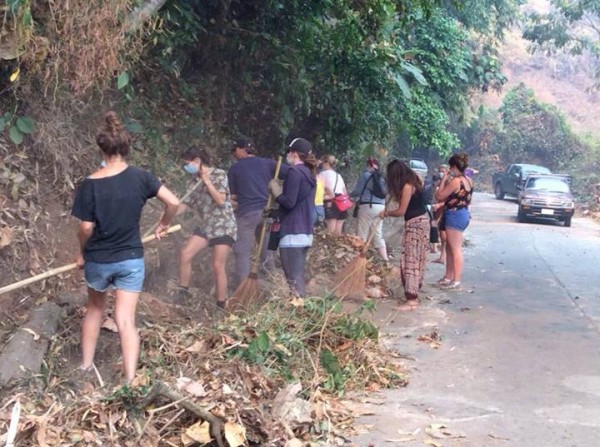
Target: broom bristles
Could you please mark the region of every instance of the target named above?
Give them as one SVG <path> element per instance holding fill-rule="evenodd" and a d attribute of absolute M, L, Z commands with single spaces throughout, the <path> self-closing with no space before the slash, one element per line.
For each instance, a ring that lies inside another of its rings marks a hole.
<path fill-rule="evenodd" d="M 247 278 L 242 281 L 228 301 L 227 307 L 233 309 L 245 309 L 257 301 L 259 297 L 258 282 L 258 275 L 252 272 L 251 272 Z"/>
<path fill-rule="evenodd" d="M 334 281 L 334 286 L 332 293 L 339 298 L 344 298 L 353 295 L 362 295 L 364 292 L 366 281 L 367 261 L 366 257 L 361 254 L 349 263 L 340 271 L 336 275 Z"/>

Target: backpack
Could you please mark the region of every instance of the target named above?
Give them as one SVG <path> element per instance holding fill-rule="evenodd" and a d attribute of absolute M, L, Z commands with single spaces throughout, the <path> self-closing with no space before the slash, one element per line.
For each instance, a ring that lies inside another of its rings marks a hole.
<path fill-rule="evenodd" d="M 374 171 L 371 175 L 370 180 L 372 180 L 372 184 L 371 191 L 372 195 L 380 199 L 386 199 L 387 190 L 383 176 L 379 171 Z"/>

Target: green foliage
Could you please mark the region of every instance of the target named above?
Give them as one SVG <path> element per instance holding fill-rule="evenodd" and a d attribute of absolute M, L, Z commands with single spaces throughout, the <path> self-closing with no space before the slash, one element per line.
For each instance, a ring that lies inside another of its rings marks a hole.
<path fill-rule="evenodd" d="M 169 2 L 161 13 L 160 33 L 152 36 L 154 58 L 164 70 L 207 93 L 201 96 L 202 106 L 214 119 L 230 128 L 231 132 L 250 135 L 264 147 L 277 148 L 290 136 L 301 135 L 313 141 L 319 150 L 351 156 L 360 156 L 377 145 L 391 147 L 401 134 L 406 134 L 412 147 L 429 146 L 438 152 L 447 153 L 456 148 L 457 140 L 448 130 L 449 115 L 462 115 L 471 89 L 499 88 L 504 82 L 491 40 L 509 24 L 519 2 L 511 0 L 488 0 L 481 2 L 450 2 L 415 0 L 396 1 L 388 0 L 326 0 L 319 2 L 269 0 L 218 2 L 197 0 L 183 3 Z"/>
<path fill-rule="evenodd" d="M 17 146 L 22 144 L 26 135 L 31 134 L 35 131 L 35 122 L 32 118 L 24 116 L 17 116 L 7 111 L 3 116 L 0 117 L 0 132 L 4 132 L 8 127 L 8 134 L 11 141 Z"/>
<path fill-rule="evenodd" d="M 141 400 L 146 396 L 149 391 L 149 386 L 139 386 L 133 387 L 129 385 L 125 385 L 115 390 L 111 394 L 101 400 L 107 403 L 119 402 L 129 413 L 135 417 L 139 417 L 144 413 L 144 409 L 140 405 Z"/>
<path fill-rule="evenodd" d="M 121 90 L 126 87 L 129 83 L 129 76 L 128 72 L 124 71 L 118 76 L 117 81 L 117 87 L 120 91 Z"/>
<path fill-rule="evenodd" d="M 586 151 L 585 146 L 571 130 L 561 112 L 554 106 L 542 103 L 536 99 L 532 90 L 522 84 L 512 89 L 505 97 L 502 106 L 499 110 L 500 118 L 499 124 L 493 113 L 480 113 L 478 120 L 471 127 L 471 141 L 479 150 L 480 154 L 487 151 L 500 154 L 506 163 L 523 162 L 533 162 L 546 165 L 552 169 L 563 169 L 571 167 L 573 161 L 580 158 Z"/>
<path fill-rule="evenodd" d="M 34 132 L 35 128 L 35 124 L 34 120 L 28 117 L 18 117 L 16 123 L 16 125 L 19 130 L 20 131 L 25 134 L 29 134 Z"/>
<path fill-rule="evenodd" d="M 520 16 L 518 8 L 527 2 L 527 0 L 464 0 L 453 5 L 448 5 L 448 12 L 467 28 L 489 39 L 501 39 L 505 30 L 515 23 Z"/>
<path fill-rule="evenodd" d="M 353 378 L 353 372 L 359 367 L 346 359 L 342 360 L 336 352 L 336 347 L 349 341 L 360 343 L 369 340 L 378 341 L 378 330 L 375 325 L 361 316 L 365 312 L 374 310 L 373 302 L 367 302 L 350 314 L 344 313 L 339 301 L 329 298 L 313 298 L 305 300 L 305 306 L 286 310 L 283 319 L 276 306 L 270 307 L 253 321 L 252 331 L 247 327 L 242 331 L 235 330 L 235 321 L 229 323 L 229 331 L 233 331 L 232 337 L 239 340 L 240 346 L 231 350 L 230 354 L 253 364 L 258 364 L 272 371 L 273 375 L 284 377 L 289 380 L 303 375 L 303 368 L 308 367 L 307 374 L 315 374 L 311 364 L 315 362 L 306 357 L 320 347 L 317 353 L 321 367 L 325 373 L 323 383 L 325 389 L 335 392 L 343 392 L 347 382 Z M 301 368 L 297 361 L 304 363 Z"/>
<path fill-rule="evenodd" d="M 523 36 L 534 44 L 534 50 L 549 52 L 560 50 L 576 55 L 586 54 L 591 57 L 596 83 L 593 87 L 600 90 L 600 2 L 593 0 L 576 0 L 572 1 L 556 0 L 551 0 L 552 7 L 548 13 L 542 14 L 533 12 L 529 14 Z"/>

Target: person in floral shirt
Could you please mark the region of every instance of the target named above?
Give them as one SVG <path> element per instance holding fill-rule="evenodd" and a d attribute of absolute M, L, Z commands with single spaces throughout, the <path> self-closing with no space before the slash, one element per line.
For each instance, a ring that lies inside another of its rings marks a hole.
<path fill-rule="evenodd" d="M 192 260 L 200 252 L 208 247 L 212 252 L 212 265 L 216 286 L 216 304 L 220 307 L 224 307 L 228 294 L 228 280 L 226 270 L 227 259 L 237 236 L 237 228 L 230 196 L 227 174 L 224 170 L 212 167 L 210 157 L 205 149 L 193 146 L 186 150 L 182 155 L 183 167 L 186 172 L 202 183 L 179 208 L 178 214 L 183 213 L 188 207 L 192 207 L 199 216 L 199 224 L 181 250 L 179 281 L 180 289 L 179 294 L 184 297 L 190 295 L 188 291 L 192 275 Z"/>

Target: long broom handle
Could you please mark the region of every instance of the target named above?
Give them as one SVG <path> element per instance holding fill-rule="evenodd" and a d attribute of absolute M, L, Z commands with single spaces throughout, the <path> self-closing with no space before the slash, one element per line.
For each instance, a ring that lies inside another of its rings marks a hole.
<path fill-rule="evenodd" d="M 180 200 L 180 203 L 183 203 L 191 194 L 193 192 L 202 184 L 202 180 L 199 180 L 188 190 Z M 160 221 L 154 224 L 143 236 L 144 238 L 150 236 L 155 231 L 158 226 Z"/>
<path fill-rule="evenodd" d="M 255 256 L 256 256 L 256 260 L 252 267 L 253 273 L 258 273 L 258 266 L 261 253 L 264 242 L 266 231 L 266 226 L 264 219 L 263 217 L 263 223 L 261 226 L 261 232 Z M 273 179 L 276 180 L 278 179 L 281 166 L 282 162 L 282 158 L 280 155 L 278 158 L 274 176 Z M 273 195 L 269 192 L 267 203 L 264 210 L 265 212 L 269 210 L 272 204 Z"/>
<path fill-rule="evenodd" d="M 0 295 L 1 295 L 7 292 L 15 290 L 44 279 L 75 269 L 77 266 L 76 262 L 49 270 L 45 272 L 0 288 Z M 181 230 L 181 225 L 170 226 L 163 234 L 170 234 Z M 152 234 L 143 238 L 141 243 L 145 243 L 155 240 L 156 236 Z"/>
<path fill-rule="evenodd" d="M 374 237 L 376 232 L 376 228 L 380 221 L 376 220 L 371 224 L 369 231 L 368 237 L 360 252 L 362 255 L 366 254 L 371 243 Z M 388 207 L 389 203 L 389 201 L 384 204 L 384 211 L 386 211 Z M 378 217 L 375 219 L 379 219 L 383 221 L 383 218 Z"/>

